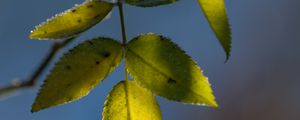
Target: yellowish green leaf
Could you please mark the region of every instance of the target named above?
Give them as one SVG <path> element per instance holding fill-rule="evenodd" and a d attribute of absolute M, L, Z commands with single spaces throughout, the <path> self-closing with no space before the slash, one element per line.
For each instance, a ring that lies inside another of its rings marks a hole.
<path fill-rule="evenodd" d="M 152 34 L 145 34 L 137 37 L 128 43 L 126 50 L 126 56 L 127 66 L 128 70 L 134 79 L 142 86 L 148 89 L 154 93 L 158 95 L 174 101 L 193 104 L 199 104 L 217 107 L 217 103 L 215 102 L 215 98 L 212 92 L 208 79 L 202 72 L 195 62 L 179 48 L 176 44 L 172 43 L 169 39 L 158 35 Z"/>
<path fill-rule="evenodd" d="M 109 94 L 107 97 L 104 107 L 103 114 L 102 112 L 103 119 L 101 120 L 161 120 L 161 113 L 159 109 L 159 107 L 155 98 L 151 92 L 137 85 L 135 81 L 123 81 L 119 83 L 118 83 Z"/>
<path fill-rule="evenodd" d="M 32 112 L 34 112 L 47 108 L 61 104 L 67 103 L 78 99 L 86 95 L 100 82 L 111 72 L 113 71 L 115 67 L 119 64 L 122 58 L 122 48 L 120 43 L 109 38 L 97 38 L 92 40 L 84 42 L 73 49 L 68 53 L 63 56 L 53 69 L 46 79 L 40 90 L 40 92 L 37 97 L 32 107 Z"/>
<path fill-rule="evenodd" d="M 143 7 L 153 7 L 163 5 L 169 4 L 179 1 L 177 0 L 125 0 L 126 3 L 134 6 Z"/>
<path fill-rule="evenodd" d="M 30 35 L 31 40 L 32 39 L 63 39 L 71 37 L 85 31 L 99 22 L 108 15 L 112 9 L 114 4 L 98 0 L 87 0 L 87 1 L 81 4 L 82 5 L 77 5 L 73 8 L 62 13 L 57 15 L 54 17 L 41 24 L 34 29 Z"/>
<path fill-rule="evenodd" d="M 224 0 L 198 0 L 198 2 L 202 9 L 211 27 L 215 33 L 224 50 L 226 54 L 226 60 L 229 58 L 231 49 L 231 34 L 230 27 L 227 16 L 226 11 Z"/>

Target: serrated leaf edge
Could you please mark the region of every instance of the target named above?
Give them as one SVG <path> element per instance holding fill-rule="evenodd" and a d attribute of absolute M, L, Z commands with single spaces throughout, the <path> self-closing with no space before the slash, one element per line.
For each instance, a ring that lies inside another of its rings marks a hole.
<path fill-rule="evenodd" d="M 185 51 L 180 48 L 177 44 L 171 41 L 172 40 L 168 38 L 161 35 L 158 35 L 154 33 L 149 32 L 151 33 L 144 33 L 140 34 L 136 37 L 135 37 L 127 44 L 130 44 L 130 42 L 134 42 L 136 39 L 137 41 L 140 36 L 149 35 L 155 35 L 166 40 L 174 46 L 176 50 L 177 49 L 180 50 L 193 64 L 203 75 L 206 79 L 204 80 L 208 83 L 209 87 L 212 88 L 211 85 L 208 80 L 208 77 L 205 76 L 203 72 L 197 64 L 197 62 L 192 59 L 189 55 L 187 55 Z M 202 103 L 194 103 L 192 102 L 188 103 L 177 101 L 174 102 L 177 102 L 187 104 L 197 105 L 206 106 L 218 107 L 217 103 L 215 101 L 215 97 L 213 98 L 214 102 L 208 103 L 210 104 Z M 142 87 L 147 89 L 157 96 L 161 96 L 157 94 L 153 90 L 149 89 L 143 85 L 138 81 L 135 82 Z M 137 54 L 135 53 L 127 47 L 126 49 L 131 51 L 133 54 L 138 55 L 138 59 L 139 58 L 146 62 L 146 60 L 145 60 Z M 137 76 L 133 75 L 127 67 L 128 74 L 129 72 L 130 74 L 133 78 L 137 78 Z M 162 72 L 155 68 L 157 70 L 165 76 L 167 76 L 166 74 Z M 163 98 L 168 99 L 166 100 L 175 101 L 171 99 L 169 99 L 171 98 L 161 97 Z M 208 101 L 211 101 L 200 95 L 199 96 Z M 213 90 L 211 89 L 211 94 L 214 96 L 213 94 Z M 151 64 L 147 62 L 146 64 L 150 65 Z M 151 67 L 153 68 L 152 64 Z M 194 90 L 189 90 L 192 91 Z"/>
<path fill-rule="evenodd" d="M 66 55 L 72 54 L 73 49 L 75 49 L 79 46 L 86 43 L 87 41 L 91 41 L 100 39 L 106 41 L 113 41 L 121 45 L 120 42 L 117 41 L 111 38 L 105 37 L 99 37 L 95 38 L 85 41 L 81 43 L 80 43 L 71 49 L 63 55 L 61 57 L 57 63 L 55 63 L 54 67 L 58 64 L 60 63 L 60 59 L 64 58 L 62 57 L 64 56 L 68 56 Z M 35 110 L 31 109 L 31 111 L 32 113 L 37 112 L 41 110 L 42 110 L 56 106 L 58 106 L 70 103 L 80 99 L 88 95 L 97 85 L 93 86 L 92 86 L 91 90 L 86 93 L 86 94 L 81 97 L 74 99 L 70 101 L 67 101 L 63 103 L 57 104 L 55 104 L 49 107 L 43 108 L 39 108 L 41 109 Z M 114 59 L 110 64 L 111 67 L 110 68 L 107 72 L 105 76 L 98 84 L 98 85 L 103 81 L 104 81 L 106 77 L 107 77 L 109 73 L 117 67 L 118 67 L 121 62 L 116 62 L 119 63 L 114 66 L 112 65 L 115 61 L 118 55 L 123 53 L 123 51 L 121 48 L 119 54 L 116 55 Z M 39 96 L 40 95 L 44 85 L 47 84 L 48 80 L 49 79 L 47 79 L 49 75 L 53 72 L 53 70 L 52 68 L 46 77 L 46 79 L 45 79 L 43 84 L 41 85 L 38 93 L 35 99 L 36 101 L 37 96 Z M 32 108 L 35 103 L 35 100 L 34 103 L 33 102 L 32 106 Z M 120 59 L 120 60 L 121 61 L 123 58 Z"/>
<path fill-rule="evenodd" d="M 110 14 L 110 12 L 101 20 L 98 22 L 96 22 L 92 25 L 86 29 L 81 31 L 79 31 L 73 35 L 67 37 L 61 38 L 40 38 L 32 37 L 32 33 L 36 31 L 39 28 L 48 23 L 52 20 L 56 18 L 64 15 L 69 12 L 70 12 L 80 6 L 82 6 L 89 2 L 94 1 L 104 2 L 109 3 L 113 6 L 114 6 L 114 4 L 110 2 L 102 0 L 87 0 L 82 3 L 78 5 L 79 4 L 75 4 L 72 8 L 68 9 L 49 18 L 45 21 L 35 26 L 33 30 L 30 31 L 29 39 L 30 37 L 30 39 L 45 40 L 63 40 L 68 39 L 73 37 L 77 37 L 81 35 L 80 34 L 89 29 L 93 27 L 97 24 L 107 19 L 107 16 L 111 15 Z"/>

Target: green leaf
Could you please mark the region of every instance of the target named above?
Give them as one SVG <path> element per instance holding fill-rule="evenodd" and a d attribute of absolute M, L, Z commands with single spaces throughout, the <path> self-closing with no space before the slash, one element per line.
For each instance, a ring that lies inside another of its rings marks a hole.
<path fill-rule="evenodd" d="M 230 27 L 227 16 L 226 11 L 224 0 L 198 0 L 198 2 L 202 9 L 211 27 L 215 33 L 224 50 L 226 54 L 226 61 L 229 58 L 231 49 L 231 32 Z"/>
<path fill-rule="evenodd" d="M 75 6 L 75 7 L 60 14 L 59 14 L 43 23 L 39 25 L 34 29 L 30 35 L 31 40 L 32 39 L 63 39 L 67 38 L 72 37 L 80 33 L 85 31 L 93 26 L 99 22 L 107 16 L 113 8 L 113 4 L 111 3 L 101 1 L 97 0 L 87 0 L 87 1 L 83 3 L 80 5 Z"/>
<path fill-rule="evenodd" d="M 173 43 L 168 39 L 158 35 L 152 34 L 145 34 L 137 37 L 128 43 L 126 50 L 126 57 L 127 67 L 133 78 L 142 86 L 148 89 L 158 95 L 174 101 L 193 104 L 199 104 L 217 107 L 217 104 L 214 97 L 207 77 L 203 75 L 202 71 L 200 69 L 193 60 L 180 49 L 177 45 Z"/>
<path fill-rule="evenodd" d="M 134 6 L 143 7 L 153 7 L 157 6 L 170 4 L 179 1 L 177 0 L 125 0 L 126 3 Z"/>
<path fill-rule="evenodd" d="M 32 107 L 32 112 L 34 112 L 47 108 L 61 104 L 67 103 L 78 99 L 86 95 L 101 81 L 111 72 L 113 71 L 115 67 L 119 64 L 122 58 L 122 48 L 120 43 L 109 38 L 97 38 L 92 40 L 84 42 L 73 49 L 68 53 L 63 56 L 51 72 L 47 77 Z"/>
<path fill-rule="evenodd" d="M 123 81 L 119 83 L 118 83 L 109 94 L 107 97 L 104 107 L 103 114 L 102 112 L 103 119 L 101 120 L 161 120 L 161 113 L 159 109 L 159 107 L 155 98 L 151 92 L 139 86 L 134 82 L 136 81 Z"/>

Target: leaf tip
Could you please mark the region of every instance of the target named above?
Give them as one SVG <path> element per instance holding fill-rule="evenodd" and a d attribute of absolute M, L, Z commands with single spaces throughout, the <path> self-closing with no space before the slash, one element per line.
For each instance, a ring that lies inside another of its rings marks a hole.
<path fill-rule="evenodd" d="M 36 111 L 32 109 L 30 111 L 31 113 L 35 113 Z"/>
<path fill-rule="evenodd" d="M 215 99 L 214 95 L 212 93 L 212 97 L 206 99 L 205 103 L 204 101 L 204 106 L 212 107 L 215 108 L 219 108 L 219 106 L 216 100 Z"/>
<path fill-rule="evenodd" d="M 215 100 L 211 102 L 210 105 L 210 106 L 215 108 L 219 108 L 219 107 L 216 101 Z"/>
<path fill-rule="evenodd" d="M 228 47 L 223 46 L 225 51 L 226 56 L 225 63 L 228 61 L 231 55 L 231 46 L 232 42 L 230 41 L 232 41 L 231 32 L 229 35 L 229 39 L 228 37 L 229 41 L 228 39 L 229 42 L 227 46 Z"/>
<path fill-rule="evenodd" d="M 228 62 L 230 57 L 230 53 L 226 53 L 226 57 L 224 63 L 227 63 Z"/>
<path fill-rule="evenodd" d="M 39 111 L 41 109 L 39 108 L 34 104 L 33 104 L 31 109 L 31 113 L 35 113 Z"/>
<path fill-rule="evenodd" d="M 37 37 L 34 33 L 33 35 L 33 31 L 32 30 L 30 36 L 29 34 L 29 39 L 37 39 Z"/>
<path fill-rule="evenodd" d="M 31 39 L 41 39 L 41 34 L 39 34 L 36 30 L 35 28 L 34 30 L 32 30 L 30 31 L 30 35 L 28 36 L 30 40 Z"/>
<path fill-rule="evenodd" d="M 48 107 L 40 104 L 39 100 L 36 99 L 32 105 L 31 108 L 31 113 L 35 113 L 41 110 L 48 108 Z"/>

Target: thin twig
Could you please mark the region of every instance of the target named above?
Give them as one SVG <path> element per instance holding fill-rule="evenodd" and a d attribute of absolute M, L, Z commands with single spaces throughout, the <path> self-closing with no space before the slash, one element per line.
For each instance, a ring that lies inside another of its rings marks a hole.
<path fill-rule="evenodd" d="M 7 94 L 8 94 L 19 89 L 26 88 L 30 88 L 34 86 L 35 86 L 36 82 L 37 81 L 39 76 L 43 73 L 49 64 L 50 62 L 55 56 L 59 51 L 59 50 L 65 46 L 73 40 L 75 39 L 74 37 L 69 39 L 68 39 L 62 42 L 57 42 L 53 43 L 51 50 L 40 65 L 33 73 L 29 78 L 29 79 L 22 81 L 13 81 L 11 84 L 4 87 L 0 87 L 0 96 Z"/>

